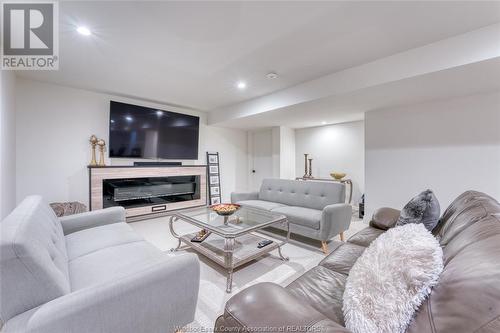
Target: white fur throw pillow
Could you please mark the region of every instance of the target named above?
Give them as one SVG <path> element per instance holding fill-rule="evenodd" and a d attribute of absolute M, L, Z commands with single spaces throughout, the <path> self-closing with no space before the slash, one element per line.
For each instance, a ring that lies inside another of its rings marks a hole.
<path fill-rule="evenodd" d="M 343 297 L 343 310 L 346 327 L 355 333 L 389 333 L 404 332 L 411 321 L 415 312 L 436 284 L 443 269 L 443 255 L 441 247 L 435 237 L 421 224 L 407 224 L 389 230 L 374 240 L 352 267 L 348 276 Z"/>

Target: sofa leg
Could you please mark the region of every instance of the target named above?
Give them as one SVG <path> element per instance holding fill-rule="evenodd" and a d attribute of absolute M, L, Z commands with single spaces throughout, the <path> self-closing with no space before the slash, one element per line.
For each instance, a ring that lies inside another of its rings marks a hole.
<path fill-rule="evenodd" d="M 343 232 L 340 232 L 339 237 L 340 235 L 340 239 L 342 242 L 345 241 L 344 234 Z"/>
<path fill-rule="evenodd" d="M 321 250 L 322 250 L 324 254 L 328 254 L 328 245 L 326 241 L 321 241 Z"/>

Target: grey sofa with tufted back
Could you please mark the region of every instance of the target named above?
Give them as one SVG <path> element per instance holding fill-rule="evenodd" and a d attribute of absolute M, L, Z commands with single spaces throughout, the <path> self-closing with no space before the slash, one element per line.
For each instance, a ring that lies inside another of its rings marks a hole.
<path fill-rule="evenodd" d="M 15 210 L 0 223 L 0 326 L 2 332 L 62 333 L 97 332 L 172 332 L 194 320 L 199 284 L 199 262 L 194 254 L 168 255 L 142 239 L 125 221 L 125 210 L 117 207 L 57 218 L 51 208 L 38 196 L 29 196 Z"/>
<path fill-rule="evenodd" d="M 308 181 L 300 181 L 281 179 L 264 179 L 259 192 L 241 193 L 232 193 L 230 201 L 249 207 L 277 212 L 287 216 L 290 223 L 291 232 L 322 241 L 322 250 L 328 253 L 327 241 L 339 234 L 343 240 L 343 232 L 349 228 L 352 214 L 352 207 L 345 203 L 345 185 L 340 183 Z"/>

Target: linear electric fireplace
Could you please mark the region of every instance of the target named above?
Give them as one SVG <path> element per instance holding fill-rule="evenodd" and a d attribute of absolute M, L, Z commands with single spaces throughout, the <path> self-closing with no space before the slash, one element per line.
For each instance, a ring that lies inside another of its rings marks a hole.
<path fill-rule="evenodd" d="M 155 205 L 154 211 L 159 211 L 166 210 L 166 204 L 200 199 L 200 176 L 191 176 L 152 177 L 143 178 L 124 179 L 107 179 L 103 180 L 103 208 L 117 206 L 121 206 L 125 208 L 141 207 Z"/>
<path fill-rule="evenodd" d="M 96 167 L 89 168 L 90 178 L 90 204 L 91 210 L 120 206 L 125 208 L 127 217 L 136 217 L 164 213 L 173 210 L 206 205 L 206 166 L 154 166 L 148 167 L 122 166 Z"/>

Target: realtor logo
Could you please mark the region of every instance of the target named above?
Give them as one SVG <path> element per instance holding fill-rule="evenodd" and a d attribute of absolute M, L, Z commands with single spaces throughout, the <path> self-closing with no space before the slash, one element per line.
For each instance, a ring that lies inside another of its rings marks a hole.
<path fill-rule="evenodd" d="M 1 58 L 2 69 L 7 70 L 58 70 L 58 2 L 48 2 L 26 3 L 19 2 L 11 3 L 4 2 L 1 7 L 2 11 L 1 15 L 2 19 L 2 43 Z"/>

